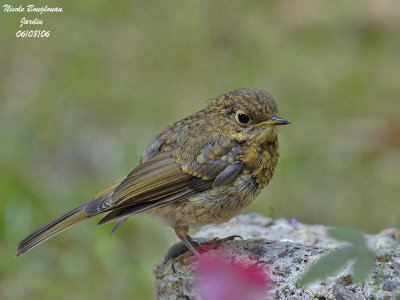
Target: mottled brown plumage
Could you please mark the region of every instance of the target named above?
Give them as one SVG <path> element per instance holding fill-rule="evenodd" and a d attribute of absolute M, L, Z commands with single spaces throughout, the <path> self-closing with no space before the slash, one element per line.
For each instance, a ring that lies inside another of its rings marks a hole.
<path fill-rule="evenodd" d="M 159 217 L 167 224 L 174 228 L 179 238 L 194 252 L 196 245 L 187 234 L 190 227 L 223 222 L 228 220 L 250 204 L 272 178 L 278 157 L 278 148 L 276 125 L 289 124 L 288 120 L 278 117 L 276 104 L 271 96 L 262 90 L 252 89 L 239 89 L 220 96 L 211 102 L 208 107 L 172 125 L 155 137 L 141 157 L 139 166 L 120 182 L 108 188 L 94 198 L 37 230 L 22 241 L 18 246 L 18 255 L 23 253 L 71 226 L 92 216 L 108 213 L 98 224 L 119 221 L 117 228 L 131 215 L 143 212 Z"/>

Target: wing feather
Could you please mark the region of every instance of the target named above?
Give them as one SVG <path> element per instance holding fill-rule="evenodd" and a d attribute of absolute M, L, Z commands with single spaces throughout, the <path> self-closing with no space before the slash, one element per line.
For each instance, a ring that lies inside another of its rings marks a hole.
<path fill-rule="evenodd" d="M 123 219 L 132 214 L 142 212 L 147 210 L 165 205 L 172 202 L 186 199 L 206 190 L 211 189 L 215 178 L 218 178 L 219 174 L 227 174 L 219 178 L 220 186 L 226 182 L 230 182 L 237 176 L 239 172 L 230 172 L 229 163 L 218 159 L 212 159 L 202 164 L 195 164 L 191 165 L 184 171 L 180 168 L 171 152 L 161 150 L 132 171 L 119 185 L 111 187 L 114 189 L 108 194 L 104 193 L 100 193 L 100 198 L 95 198 L 86 205 L 85 209 L 88 216 L 91 216 L 107 212 L 109 213 L 99 222 L 99 225 L 114 221 Z M 107 188 L 107 193 L 111 190 Z"/>
<path fill-rule="evenodd" d="M 177 200 L 183 200 L 188 198 L 194 195 L 199 192 L 207 189 L 211 187 L 212 182 L 203 181 L 191 188 L 187 188 L 177 193 L 169 195 L 165 195 L 157 201 L 142 202 L 132 205 L 120 207 L 113 210 L 102 219 L 97 225 L 102 225 L 111 222 L 123 219 L 130 215 L 166 205 Z M 196 180 L 202 181 L 200 178 Z"/>
<path fill-rule="evenodd" d="M 212 187 L 212 180 L 203 180 L 198 177 L 183 172 L 176 163 L 170 152 L 161 151 L 156 155 L 133 170 L 112 192 L 107 195 L 101 192 L 101 197 L 93 200 L 85 207 L 86 213 L 90 216 L 114 210 L 119 210 L 123 208 L 129 207 L 133 210 L 143 211 L 163 204 L 167 202 L 174 201 L 187 197 Z M 220 173 L 223 169 L 217 167 L 217 173 Z"/>

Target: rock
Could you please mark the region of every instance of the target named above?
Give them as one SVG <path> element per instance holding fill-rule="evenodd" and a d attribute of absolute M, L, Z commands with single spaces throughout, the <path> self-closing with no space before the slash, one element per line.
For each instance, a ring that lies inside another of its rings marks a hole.
<path fill-rule="evenodd" d="M 251 258 L 267 265 L 270 276 L 274 283 L 272 290 L 266 291 L 265 297 L 269 299 L 385 299 L 395 299 L 400 296 L 400 246 L 397 235 L 384 231 L 380 234 L 367 236 L 368 245 L 376 254 L 375 268 L 365 283 L 361 285 L 353 282 L 351 276 L 351 263 L 332 276 L 302 288 L 296 287 L 296 282 L 313 263 L 333 249 L 346 246 L 346 243 L 337 241 L 329 237 L 326 233 L 327 227 L 320 225 L 308 225 L 292 220 L 273 220 L 257 214 L 239 215 L 226 223 L 214 226 L 204 226 L 198 232 L 194 237 L 204 239 L 221 238 L 233 235 L 240 235 L 244 240 L 234 240 L 226 242 L 217 249 L 212 249 L 206 252 L 203 256 L 212 256 L 219 251 L 233 259 L 245 253 Z M 182 245 L 178 243 L 172 247 L 162 262 L 154 268 L 154 272 L 156 280 L 156 299 L 200 299 L 194 283 L 195 279 L 196 259 L 192 256 L 186 259 L 176 261 L 172 259 L 184 251 Z"/>
<path fill-rule="evenodd" d="M 339 300 L 361 300 L 365 299 L 364 296 L 363 296 L 352 291 L 347 288 L 343 285 L 339 283 L 338 283 L 333 286 L 332 292 L 334 299 Z"/>

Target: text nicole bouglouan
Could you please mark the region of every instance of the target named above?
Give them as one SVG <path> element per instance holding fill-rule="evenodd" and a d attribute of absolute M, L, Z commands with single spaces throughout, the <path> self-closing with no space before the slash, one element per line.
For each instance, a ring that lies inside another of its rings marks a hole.
<path fill-rule="evenodd" d="M 9 13 L 18 14 L 23 13 L 19 20 L 18 28 L 15 34 L 17 38 L 49 38 L 51 34 L 51 31 L 44 28 L 45 26 L 44 22 L 42 18 L 43 14 L 54 13 L 62 13 L 64 8 L 58 7 L 54 7 L 44 6 L 40 7 L 32 4 L 24 6 L 21 5 L 17 7 L 6 3 L 3 7 L 3 13 Z"/>

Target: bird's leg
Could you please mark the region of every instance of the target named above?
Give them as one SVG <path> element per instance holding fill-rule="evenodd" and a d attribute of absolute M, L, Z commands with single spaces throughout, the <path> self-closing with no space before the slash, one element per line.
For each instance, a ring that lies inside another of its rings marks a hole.
<path fill-rule="evenodd" d="M 198 258 L 202 257 L 201 256 L 199 252 L 195 249 L 200 245 L 192 239 L 188 234 L 189 228 L 188 226 L 176 226 L 174 227 L 173 227 L 178 237 L 186 246 L 189 250 L 194 255 Z"/>
<path fill-rule="evenodd" d="M 176 260 L 178 261 L 188 257 L 191 253 L 198 258 L 202 257 L 199 250 L 208 250 L 219 247 L 223 243 L 227 241 L 233 240 L 237 237 L 241 238 L 240 236 L 236 235 L 229 236 L 225 238 L 221 239 L 216 238 L 208 241 L 201 241 L 199 242 L 192 239 L 188 234 L 189 229 L 188 226 L 173 226 L 174 230 L 179 238 L 190 252 L 185 252 L 188 250 L 181 252 L 182 250 L 174 254 L 169 254 L 173 257 L 175 256 Z"/>

